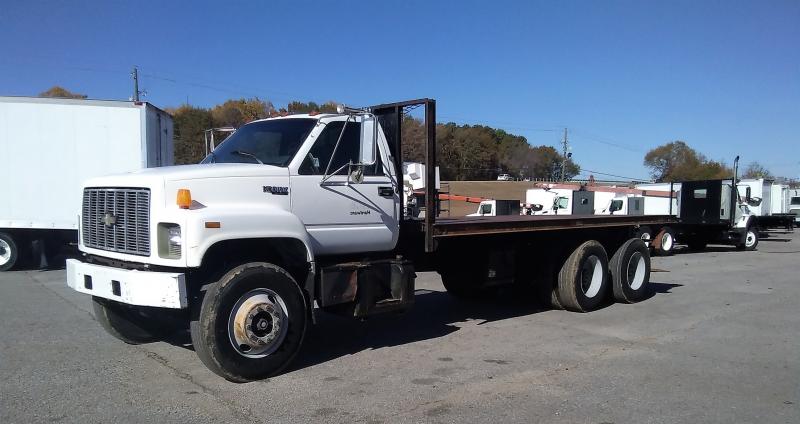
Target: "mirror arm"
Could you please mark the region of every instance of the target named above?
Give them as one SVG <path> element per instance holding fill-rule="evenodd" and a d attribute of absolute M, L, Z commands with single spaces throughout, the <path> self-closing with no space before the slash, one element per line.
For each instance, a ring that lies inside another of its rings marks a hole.
<path fill-rule="evenodd" d="M 353 163 L 349 162 L 346 164 L 341 166 L 334 171 L 330 174 L 326 174 L 324 175 L 322 181 L 321 179 L 320 185 L 322 185 L 331 178 L 346 167 L 348 167 L 348 176 L 349 174 L 349 168 L 352 164 Z"/>
<path fill-rule="evenodd" d="M 330 159 L 328 162 L 324 175 L 323 182 L 329 178 L 329 174 L 330 166 L 337 151 L 340 143 L 342 139 L 348 123 L 350 119 L 354 117 L 354 115 L 349 115 L 344 124 L 336 143 Z M 342 169 L 344 166 L 336 170 L 335 173 Z"/>

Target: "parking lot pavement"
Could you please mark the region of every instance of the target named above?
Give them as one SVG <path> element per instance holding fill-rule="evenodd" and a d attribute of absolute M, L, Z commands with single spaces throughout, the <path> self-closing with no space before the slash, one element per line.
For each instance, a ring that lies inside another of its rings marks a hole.
<path fill-rule="evenodd" d="M 471 304 L 456 303 L 444 292 L 436 273 L 419 273 L 416 304 L 411 312 L 358 322 L 321 314 L 293 368 L 276 378 L 248 384 L 230 384 L 206 370 L 187 345 L 160 343 L 133 347 L 109 337 L 92 318 L 90 300 L 67 289 L 63 270 L 0 273 L 0 422 L 326 422 L 499 422 L 628 423 L 721 422 L 800 423 L 800 232 L 761 242 L 758 252 L 739 252 L 727 247 L 713 247 L 705 253 L 685 253 L 653 260 L 653 297 L 634 305 L 614 304 L 589 314 L 537 309 L 529 300 L 501 293 L 497 298 Z"/>

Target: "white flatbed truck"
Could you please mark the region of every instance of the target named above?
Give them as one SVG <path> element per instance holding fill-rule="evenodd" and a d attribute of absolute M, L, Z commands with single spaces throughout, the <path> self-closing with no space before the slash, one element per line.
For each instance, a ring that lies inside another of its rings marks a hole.
<path fill-rule="evenodd" d="M 624 302 L 637 302 L 648 292 L 650 265 L 649 249 L 634 234 L 641 225 L 667 225 L 675 219 L 669 216 L 507 216 L 448 219 L 437 216 L 435 100 L 422 99 L 358 109 L 340 108 L 339 113 L 290 115 L 245 124 L 211 152 L 201 164 L 144 170 L 128 174 L 90 179 L 84 184 L 79 247 L 83 257 L 67 262 L 67 283 L 73 289 L 91 296 L 98 321 L 109 333 L 128 343 L 142 343 L 161 338 L 166 332 L 188 328 L 197 355 L 208 368 L 228 380 L 239 382 L 261 379 L 280 372 L 292 361 L 319 310 L 361 318 L 384 312 L 404 310 L 413 304 L 415 270 L 438 270 L 448 293 L 461 298 L 481 297 L 501 283 L 536 289 L 554 306 L 584 313 L 595 309 L 611 298 Z M 404 215 L 402 204 L 402 122 L 406 110 L 424 106 L 426 135 L 425 218 Z"/>

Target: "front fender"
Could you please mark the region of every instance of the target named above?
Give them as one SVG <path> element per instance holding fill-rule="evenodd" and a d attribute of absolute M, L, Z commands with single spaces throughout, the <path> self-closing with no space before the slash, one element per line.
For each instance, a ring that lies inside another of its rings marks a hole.
<path fill-rule="evenodd" d="M 222 241 L 240 239 L 267 238 L 289 238 L 296 239 L 302 242 L 306 250 L 307 262 L 313 262 L 314 258 L 309 236 L 304 225 L 297 216 L 283 209 L 267 206 L 258 206 L 248 205 L 247 209 L 232 206 L 222 207 L 209 207 L 193 211 L 187 216 L 185 238 L 188 267 L 199 267 L 205 254 L 211 246 Z M 219 222 L 219 228 L 207 228 L 206 222 Z"/>

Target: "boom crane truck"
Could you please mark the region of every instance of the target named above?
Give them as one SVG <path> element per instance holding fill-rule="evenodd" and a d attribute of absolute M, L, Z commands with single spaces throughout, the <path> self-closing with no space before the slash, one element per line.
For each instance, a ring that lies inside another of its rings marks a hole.
<path fill-rule="evenodd" d="M 438 270 L 448 292 L 459 298 L 480 298 L 502 283 L 537 288 L 552 305 L 580 313 L 596 309 L 610 296 L 621 302 L 641 301 L 648 289 L 651 256 L 643 241 L 633 236 L 641 225 L 666 225 L 674 220 L 669 216 L 514 216 L 441 218 L 437 212 L 435 123 L 436 103 L 430 98 L 356 109 L 340 107 L 338 113 L 289 115 L 256 121 L 243 126 L 208 154 L 200 164 L 146 170 L 87 180 L 83 187 L 79 246 L 82 256 L 67 263 L 67 284 L 76 291 L 90 295 L 98 321 L 110 334 L 132 345 L 162 338 L 166 332 L 189 328 L 195 351 L 209 369 L 230 381 L 243 382 L 267 377 L 283 370 L 295 357 L 317 313 L 325 311 L 361 318 L 410 307 L 414 300 L 415 270 Z M 408 109 L 423 106 L 426 132 L 425 217 L 405 216 L 402 206 L 402 122 Z"/>

